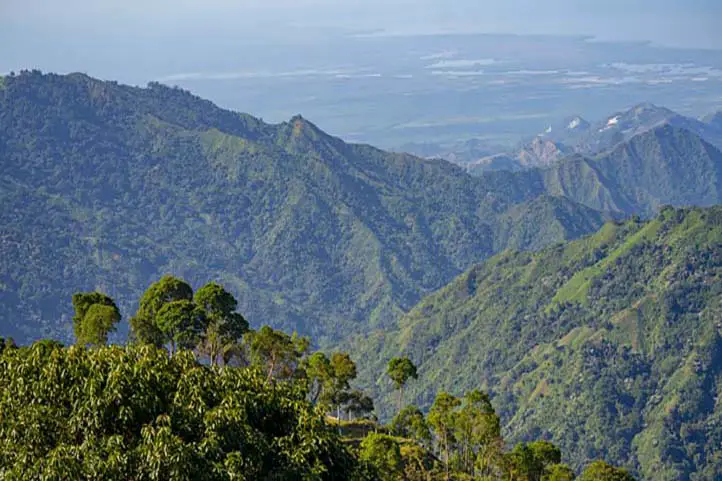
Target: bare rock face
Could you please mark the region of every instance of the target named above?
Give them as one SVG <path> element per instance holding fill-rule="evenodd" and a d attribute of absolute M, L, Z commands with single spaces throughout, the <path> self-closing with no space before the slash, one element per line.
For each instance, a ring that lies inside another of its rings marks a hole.
<path fill-rule="evenodd" d="M 537 136 L 531 143 L 522 148 L 518 155 L 518 161 L 524 167 L 529 167 L 546 166 L 551 165 L 570 153 L 570 149 L 562 144 L 547 140 Z"/>

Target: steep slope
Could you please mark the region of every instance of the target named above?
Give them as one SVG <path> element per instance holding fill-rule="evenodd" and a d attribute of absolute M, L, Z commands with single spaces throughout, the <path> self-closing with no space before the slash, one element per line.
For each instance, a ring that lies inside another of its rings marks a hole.
<path fill-rule="evenodd" d="M 398 323 L 396 331 L 376 332 L 355 340 L 356 357 L 369 360 L 363 367 L 365 383 L 393 404 L 388 379 L 373 377 L 390 357 L 403 353 L 419 364 L 419 380 L 408 386 L 406 399 L 428 409 L 434 393 L 443 388 L 457 394 L 476 387 L 492 391 L 496 410 L 502 413 L 506 432 L 514 440 L 548 437 L 571 454 L 568 460 L 578 467 L 588 460 L 600 457 L 628 466 L 647 480 L 716 480 L 722 475 L 722 459 L 717 448 L 722 440 L 722 410 L 718 404 L 722 390 L 722 323 L 722 206 L 705 209 L 677 210 L 666 207 L 655 220 L 610 223 L 590 237 L 531 253 L 505 252 L 468 271 L 446 287 L 424 299 Z"/>
<path fill-rule="evenodd" d="M 515 171 L 519 171 L 535 167 L 543 167 L 552 165 L 561 159 L 572 153 L 571 149 L 560 143 L 550 141 L 538 136 L 531 141 L 521 146 L 517 151 L 505 154 L 498 154 L 481 158 L 475 161 L 469 162 L 463 165 L 472 175 L 480 175 L 485 172 L 502 170 Z"/>
<path fill-rule="evenodd" d="M 713 113 L 706 116 L 701 119 L 703 122 L 707 124 L 712 128 L 716 130 L 722 131 L 722 110 L 717 112 Z"/>
<path fill-rule="evenodd" d="M 562 195 L 597 210 L 622 212 L 626 214 L 652 215 L 663 205 L 687 206 L 692 205 L 708 206 L 720 202 L 722 198 L 722 153 L 690 131 L 665 124 L 635 136 L 606 153 L 593 157 L 577 155 L 564 159 L 550 168 L 519 174 L 542 178 L 547 190 L 551 195 Z"/>
<path fill-rule="evenodd" d="M 365 145 L 350 145 L 327 135 L 300 116 L 280 125 L 268 125 L 248 115 L 225 111 L 184 91 L 153 84 L 143 89 L 99 81 L 80 74 L 61 76 L 29 72 L 5 78 L 0 99 L 0 334 L 22 338 L 57 337 L 66 340 L 70 332 L 70 295 L 79 290 L 102 289 L 118 300 L 127 320 L 142 289 L 165 272 L 180 275 L 195 284 L 215 278 L 239 297 L 240 307 L 254 325 L 267 323 L 312 334 L 321 340 L 388 324 L 428 292 L 440 287 L 469 266 L 508 245 L 495 245 L 502 218 L 510 207 L 542 194 L 544 185 L 523 186 L 508 178 L 473 179 L 459 168 L 442 161 L 425 161 L 408 155 L 387 153 Z M 557 219 L 530 216 L 528 221 L 551 227 L 512 245 L 522 247 L 565 238 L 600 224 L 598 215 L 577 225 L 561 225 L 589 211 L 576 205 L 580 214 Z"/>

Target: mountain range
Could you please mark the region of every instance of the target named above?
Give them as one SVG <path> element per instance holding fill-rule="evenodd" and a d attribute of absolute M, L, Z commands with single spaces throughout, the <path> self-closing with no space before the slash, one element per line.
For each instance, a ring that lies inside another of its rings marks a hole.
<path fill-rule="evenodd" d="M 525 149 L 524 167 L 472 174 L 446 161 L 384 151 L 332 137 L 300 115 L 277 125 L 221 108 L 186 91 L 151 82 L 145 89 L 99 80 L 81 74 L 57 75 L 32 71 L 0 79 L 0 337 L 14 336 L 22 344 L 45 336 L 72 342 L 71 297 L 74 292 L 99 289 L 113 297 L 128 320 L 143 289 L 166 273 L 183 277 L 195 287 L 212 279 L 226 285 L 253 326 L 266 324 L 311 335 L 322 347 L 346 346 L 358 360 L 362 382 L 376 392 L 380 415 L 390 416 L 389 385 L 373 376 L 391 356 L 407 353 L 419 365 L 420 381 L 409 388 L 415 402 L 427 409 L 430 393 L 442 388 L 459 393 L 478 386 L 490 391 L 511 440 L 547 437 L 562 445 L 578 464 L 600 456 L 628 466 L 647 480 L 712 480 L 722 475 L 722 461 L 714 448 L 722 441 L 717 414 L 719 338 L 719 264 L 722 215 L 719 208 L 675 210 L 672 206 L 709 206 L 722 202 L 722 153 L 717 149 L 718 116 L 699 121 L 669 115 L 665 109 L 643 106 L 593 125 L 580 118 L 564 119 L 574 134 L 567 138 L 540 137 Z M 122 327 L 114 340 L 124 340 L 126 327 Z"/>
<path fill-rule="evenodd" d="M 541 184 L 530 187 L 506 178 L 473 178 L 452 164 L 382 151 L 369 146 L 349 144 L 328 135 L 300 116 L 273 126 L 247 115 L 227 111 L 184 91 L 155 84 L 143 89 L 101 81 L 79 74 L 57 75 L 26 72 L 5 78 L 0 93 L 0 196 L 4 207 L 0 215 L 0 320 L 4 333 L 23 340 L 47 336 L 70 339 L 70 296 L 77 290 L 102 289 L 118 300 L 125 319 L 133 313 L 142 288 L 168 272 L 194 283 L 216 278 L 236 294 L 242 311 L 254 325 L 269 324 L 332 340 L 349 333 L 388 325 L 426 294 L 443 286 L 470 265 L 508 247 L 529 248 L 582 235 L 600 226 L 607 216 L 569 200 L 545 195 Z"/>
<path fill-rule="evenodd" d="M 453 155 L 441 149 L 420 151 L 412 148 L 412 152 L 428 157 L 442 158 L 458 164 L 467 169 L 472 175 L 479 175 L 489 171 L 503 170 L 518 171 L 536 167 L 546 167 L 574 154 L 592 157 L 605 153 L 641 134 L 667 125 L 686 130 L 697 135 L 718 149 L 722 148 L 722 113 L 718 112 L 699 119 L 683 116 L 671 110 L 648 103 L 641 103 L 625 111 L 618 112 L 594 124 L 589 122 L 580 116 L 569 117 L 554 125 L 548 127 L 534 138 L 521 143 L 510 151 L 484 154 L 484 150 L 456 146 Z M 470 141 L 463 145 L 475 145 L 479 142 Z M 494 148 L 486 145 L 486 151 Z"/>

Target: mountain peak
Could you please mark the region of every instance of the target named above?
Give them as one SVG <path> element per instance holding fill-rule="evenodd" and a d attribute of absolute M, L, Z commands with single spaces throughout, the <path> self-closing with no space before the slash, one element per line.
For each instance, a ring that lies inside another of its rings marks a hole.
<path fill-rule="evenodd" d="M 566 122 L 566 129 L 572 131 L 579 131 L 588 129 L 590 127 L 590 123 L 580 116 L 575 116 L 570 118 Z"/>

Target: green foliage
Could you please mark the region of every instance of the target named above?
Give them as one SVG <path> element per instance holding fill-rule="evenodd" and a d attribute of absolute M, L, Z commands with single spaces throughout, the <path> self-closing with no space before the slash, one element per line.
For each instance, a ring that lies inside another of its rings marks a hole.
<path fill-rule="evenodd" d="M 395 389 L 400 389 L 406 384 L 409 379 L 417 379 L 418 377 L 416 366 L 408 358 L 404 357 L 402 358 L 394 358 L 389 361 L 387 373 L 394 383 Z"/>
<path fill-rule="evenodd" d="M 406 357 L 402 357 L 400 358 L 394 358 L 389 361 L 386 372 L 393 382 L 395 387 L 398 391 L 398 410 L 400 413 L 403 399 L 403 390 L 409 379 L 418 379 L 417 369 L 411 360 Z"/>
<path fill-rule="evenodd" d="M 429 412 L 428 421 L 433 428 L 444 455 L 444 462 L 448 478 L 451 448 L 454 440 L 455 409 L 462 403 L 459 399 L 445 392 L 439 392 Z"/>
<path fill-rule="evenodd" d="M 150 346 L 114 347 L 89 350 L 76 346 L 67 349 L 51 344 L 37 344 L 31 347 L 4 351 L 0 361 L 0 479 L 26 481 L 56 479 L 91 480 L 132 480 L 325 479 L 374 479 L 368 474 L 363 477 L 355 458 L 305 399 L 305 390 L 295 383 L 266 383 L 265 374 L 252 369 L 230 368 L 218 370 L 199 365 L 188 350 L 169 358 L 166 352 Z"/>
<path fill-rule="evenodd" d="M 189 319 L 195 306 L 189 303 L 193 298 L 193 291 L 189 284 L 181 279 L 166 274 L 157 282 L 151 285 L 141 297 L 138 310 L 130 321 L 133 339 L 143 343 L 159 346 L 170 342 L 176 333 L 172 322 L 184 322 L 179 316 L 183 310 L 189 311 Z M 186 301 L 166 310 L 167 319 L 161 320 L 159 314 L 169 303 Z M 194 324 L 190 320 L 186 319 L 190 325 Z M 163 328 L 160 323 L 164 323 Z"/>
<path fill-rule="evenodd" d="M 415 406 L 407 406 L 395 416 L 390 425 L 391 430 L 395 435 L 407 438 L 413 439 L 423 444 L 427 443 L 431 441 L 431 434 L 429 426 L 422 412 Z"/>
<path fill-rule="evenodd" d="M 374 409 L 374 403 L 372 398 L 361 390 L 355 389 L 347 392 L 342 398 L 343 408 L 347 413 L 349 419 L 353 416 L 357 418 L 361 418 L 366 417 L 373 413 Z"/>
<path fill-rule="evenodd" d="M 403 352 L 418 362 L 419 380 L 408 387 L 406 396 L 423 410 L 428 409 L 441 388 L 453 395 L 481 387 L 490 394 L 499 413 L 504 434 L 513 444 L 545 438 L 561 448 L 564 461 L 577 471 L 597 457 L 627 468 L 642 479 L 669 481 L 680 479 L 714 480 L 722 468 L 722 460 L 711 446 L 722 438 L 722 418 L 714 400 L 722 385 L 722 337 L 720 331 L 722 292 L 722 207 L 684 209 L 664 208 L 656 219 L 644 223 L 636 218 L 623 223 L 611 223 L 592 236 L 535 252 L 507 252 L 475 267 L 423 301 L 398 323 L 396 330 L 360 337 L 348 348 L 355 358 L 369 360 L 359 367 L 359 386 L 376 395 L 376 406 L 382 420 L 394 416 L 394 392 L 377 377 L 388 361 Z M 565 294 L 584 291 L 580 297 Z"/>
<path fill-rule="evenodd" d="M 222 286 L 214 282 L 210 282 L 194 293 L 194 302 L 205 314 L 207 325 L 199 350 L 207 355 L 211 364 L 217 364 L 220 357 L 227 361 L 232 350 L 241 341 L 243 336 L 249 329 L 248 323 L 240 313 L 236 312 L 238 301 Z"/>
<path fill-rule="evenodd" d="M 555 195 L 563 195 L 574 201 L 600 211 L 615 211 L 633 214 L 654 215 L 662 205 L 668 204 L 678 206 L 698 205 L 705 206 L 719 203 L 722 199 L 722 191 L 718 187 L 722 178 L 722 153 L 689 130 L 665 123 L 639 134 L 604 153 L 591 157 L 573 156 L 561 161 L 550 168 L 531 172 L 527 175 L 544 184 L 548 193 Z"/>
<path fill-rule="evenodd" d="M 181 300 L 176 300 L 165 303 L 156 313 L 154 319 L 154 324 L 171 347 L 170 351 L 171 355 L 175 352 L 177 348 L 190 349 L 197 345 L 206 329 L 207 325 L 207 319 L 204 311 L 191 301 L 185 299 Z"/>
<path fill-rule="evenodd" d="M 548 467 L 547 472 L 542 476 L 542 481 L 574 481 L 576 476 L 574 472 L 568 465 L 564 464 L 555 464 Z"/>
<path fill-rule="evenodd" d="M 72 302 L 75 312 L 73 320 L 75 335 L 78 344 L 99 346 L 107 343 L 109 333 L 115 330 L 117 324 L 121 318 L 120 312 L 114 301 L 107 295 L 97 292 L 77 293 L 73 295 Z"/>
<path fill-rule="evenodd" d="M 559 448 L 546 441 L 536 441 L 531 443 L 521 443 L 516 445 L 510 454 L 511 468 L 514 479 L 522 479 L 526 481 L 543 481 L 547 479 L 553 479 L 556 477 L 563 479 L 571 472 L 573 477 L 573 472 L 566 466 L 561 464 L 561 452 Z"/>
<path fill-rule="evenodd" d="M 602 461 L 595 461 L 588 466 L 582 473 L 578 479 L 578 481 L 634 481 L 634 479 L 626 470 L 612 466 Z"/>
<path fill-rule="evenodd" d="M 268 326 L 263 326 L 259 331 L 251 331 L 246 334 L 246 342 L 249 349 L 252 362 L 265 371 L 267 381 L 274 379 L 287 379 L 292 377 L 309 347 L 309 339 L 305 337 L 300 337 L 295 334 L 291 335 L 275 330 Z"/>
<path fill-rule="evenodd" d="M 380 475 L 381 479 L 390 481 L 402 479 L 403 469 L 403 462 L 399 443 L 393 437 L 383 434 L 371 433 L 362 440 L 360 448 L 360 458 L 374 466 Z"/>

